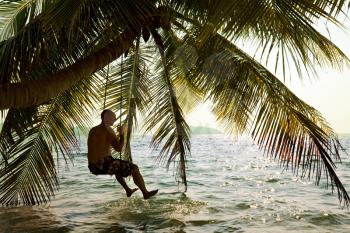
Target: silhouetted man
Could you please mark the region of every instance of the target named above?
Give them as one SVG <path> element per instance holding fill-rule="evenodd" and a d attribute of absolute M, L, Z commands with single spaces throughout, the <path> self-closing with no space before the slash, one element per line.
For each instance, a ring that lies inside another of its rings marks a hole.
<path fill-rule="evenodd" d="M 116 151 L 121 151 L 123 146 L 123 130 L 119 125 L 118 128 L 119 138 L 115 133 L 111 127 L 116 122 L 116 115 L 111 110 L 107 109 L 101 113 L 102 121 L 100 125 L 94 127 L 90 130 L 88 138 L 88 157 L 89 165 L 88 165 L 90 172 L 96 175 L 103 174 L 115 175 L 117 180 L 125 190 L 128 197 L 130 197 L 138 188 L 133 189 L 129 188 L 123 177 L 126 177 L 132 175 L 134 183 L 139 187 L 143 194 L 144 199 L 147 199 L 156 194 L 158 190 L 149 191 L 147 190 L 142 176 L 137 165 L 127 161 L 113 158 L 111 155 L 111 150 L 112 146 Z"/>

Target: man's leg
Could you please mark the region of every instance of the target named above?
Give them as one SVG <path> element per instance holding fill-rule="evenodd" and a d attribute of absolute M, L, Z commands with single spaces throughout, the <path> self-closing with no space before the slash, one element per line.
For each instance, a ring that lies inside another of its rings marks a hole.
<path fill-rule="evenodd" d="M 150 198 L 150 197 L 155 195 L 158 191 L 158 190 L 149 191 L 147 190 L 145 185 L 144 180 L 139 170 L 137 165 L 133 165 L 131 172 L 133 179 L 134 183 L 139 187 L 143 194 L 144 199 L 146 199 Z"/>
<path fill-rule="evenodd" d="M 128 198 L 129 197 L 134 193 L 134 192 L 138 190 L 137 188 L 133 189 L 130 189 L 126 183 L 124 178 L 120 176 L 116 175 L 115 176 L 117 180 L 122 186 L 125 190 Z"/>

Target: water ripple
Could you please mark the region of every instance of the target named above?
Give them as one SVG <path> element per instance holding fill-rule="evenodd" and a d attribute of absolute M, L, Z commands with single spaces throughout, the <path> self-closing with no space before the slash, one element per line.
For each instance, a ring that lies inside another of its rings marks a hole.
<path fill-rule="evenodd" d="M 184 188 L 176 184 L 172 170 L 168 173 L 166 168 L 155 166 L 154 162 L 158 152 L 149 150 L 150 138 L 135 137 L 132 150 L 134 161 L 138 164 L 150 189 L 159 188 L 159 194 L 155 197 L 145 201 L 139 191 L 134 194 L 132 198 L 127 198 L 120 186 L 112 176 L 94 176 L 87 171 L 86 153 L 75 155 L 75 166 L 67 168 L 62 163 L 59 173 L 61 188 L 56 197 L 49 205 L 0 209 L 0 232 L 150 232 L 298 232 L 335 232 L 350 232 L 350 218 L 347 212 L 339 207 L 336 195 L 319 187 L 315 187 L 312 181 L 303 180 L 287 172 L 282 173 L 277 163 L 267 158 L 246 138 L 231 139 L 220 135 L 197 135 L 193 137 L 192 154 L 187 164 L 189 189 L 185 195 L 180 191 Z M 345 184 L 350 184 L 349 168 L 350 158 L 344 158 L 342 164 L 337 164 L 342 179 Z M 350 140 L 346 137 L 345 146 L 349 147 Z M 127 183 L 134 187 L 132 180 L 127 179 Z"/>

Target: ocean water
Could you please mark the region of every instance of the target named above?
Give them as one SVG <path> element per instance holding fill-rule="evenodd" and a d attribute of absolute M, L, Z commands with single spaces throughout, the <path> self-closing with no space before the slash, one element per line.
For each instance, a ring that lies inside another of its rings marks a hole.
<path fill-rule="evenodd" d="M 336 194 L 324 188 L 324 184 L 316 187 L 312 181 L 302 180 L 292 175 L 290 171 L 283 171 L 276 162 L 265 157 L 249 139 L 241 137 L 235 139 L 222 135 L 194 135 L 192 139 L 192 155 L 188 161 L 188 191 L 183 194 L 175 181 L 172 167 L 168 172 L 163 165 L 157 165 L 155 159 L 158 152 L 149 148 L 150 138 L 135 137 L 132 148 L 134 162 L 138 164 L 149 189 L 159 188 L 159 194 L 149 200 L 143 200 L 140 190 L 128 199 L 120 186 L 112 176 L 94 176 L 87 170 L 86 144 L 82 143 L 82 153 L 75 155 L 74 166 L 61 166 L 59 171 L 60 189 L 53 201 L 46 205 L 27 207 L 0 207 L 0 232 L 197 232 L 350 232 L 350 216 L 348 211 L 340 206 Z M 348 155 L 343 155 L 343 163 L 338 165 L 338 174 L 350 193 L 350 161 Z M 341 137 L 344 147 L 350 150 L 350 137 Z M 132 180 L 128 180 L 129 186 L 134 187 Z"/>

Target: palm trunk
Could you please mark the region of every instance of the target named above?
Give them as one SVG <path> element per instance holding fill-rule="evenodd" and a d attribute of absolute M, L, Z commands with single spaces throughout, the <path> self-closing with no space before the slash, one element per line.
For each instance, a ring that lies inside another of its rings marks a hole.
<path fill-rule="evenodd" d="M 127 33 L 123 33 L 120 37 L 103 48 L 86 57 L 79 60 L 72 65 L 65 68 L 47 77 L 37 80 L 25 82 L 0 85 L 0 109 L 17 108 L 33 106 L 43 103 L 56 96 L 62 92 L 68 89 L 83 79 L 91 75 L 105 66 L 109 63 L 117 58 L 129 49 L 137 35 L 135 34 Z"/>

